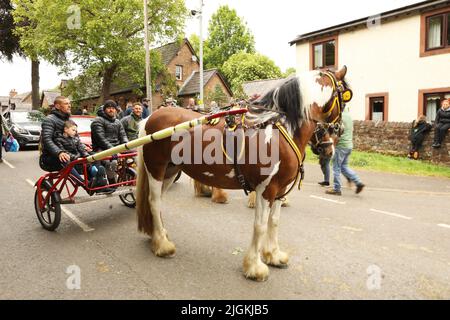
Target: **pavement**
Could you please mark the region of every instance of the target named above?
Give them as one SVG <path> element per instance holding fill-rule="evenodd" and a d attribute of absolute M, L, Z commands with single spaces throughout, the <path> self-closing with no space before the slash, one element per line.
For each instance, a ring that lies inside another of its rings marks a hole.
<path fill-rule="evenodd" d="M 8 153 L 0 167 L 0 299 L 239 299 L 450 299 L 450 179 L 420 177 L 364 171 L 357 171 L 367 188 L 357 196 L 352 188 L 344 187 L 342 197 L 327 195 L 317 182 L 322 180 L 319 165 L 306 165 L 306 179 L 302 190 L 293 192 L 289 197 L 291 206 L 282 209 L 279 234 L 280 247 L 291 254 L 289 269 L 270 268 L 269 281 L 258 283 L 245 279 L 242 272 L 242 261 L 252 236 L 254 212 L 246 207 L 246 197 L 242 191 L 229 191 L 230 201 L 226 205 L 213 204 L 209 198 L 195 198 L 192 184 L 186 174 L 170 189 L 163 204 L 163 218 L 170 237 L 178 247 L 176 257 L 169 259 L 156 258 L 150 251 L 148 237 L 137 232 L 135 211 L 124 206 L 117 197 L 78 205 L 65 205 L 61 224 L 56 232 L 45 231 L 38 222 L 34 209 L 34 184 L 43 173 L 38 164 L 38 151 L 30 149 L 16 153 Z"/>

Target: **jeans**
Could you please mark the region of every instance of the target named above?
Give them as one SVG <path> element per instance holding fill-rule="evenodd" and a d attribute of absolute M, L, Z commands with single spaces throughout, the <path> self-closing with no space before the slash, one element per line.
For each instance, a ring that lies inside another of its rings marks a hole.
<path fill-rule="evenodd" d="M 321 167 L 322 172 L 324 176 L 324 182 L 330 182 L 330 164 L 331 158 L 329 157 L 324 157 L 320 156 L 319 159 L 319 163 Z"/>
<path fill-rule="evenodd" d="M 357 185 L 360 185 L 361 183 L 360 179 L 355 172 L 348 167 L 349 158 L 352 151 L 352 149 L 336 147 L 335 152 L 333 159 L 333 164 L 334 186 L 334 191 L 341 191 L 341 173 L 349 180 L 353 182 Z"/>

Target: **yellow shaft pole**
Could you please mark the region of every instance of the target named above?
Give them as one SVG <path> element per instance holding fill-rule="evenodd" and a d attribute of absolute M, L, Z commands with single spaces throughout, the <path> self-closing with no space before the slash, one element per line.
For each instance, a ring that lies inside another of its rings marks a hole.
<path fill-rule="evenodd" d="M 142 137 L 124 144 L 119 145 L 110 149 L 103 151 L 93 155 L 86 158 L 89 163 L 102 160 L 113 155 L 121 153 L 130 150 L 134 149 L 145 144 L 153 142 L 153 141 L 162 140 L 171 136 L 176 132 L 180 130 L 187 130 L 193 127 L 205 124 L 210 120 L 206 117 L 202 117 L 197 119 L 196 119 L 182 123 L 176 126 L 167 128 L 149 135 Z"/>

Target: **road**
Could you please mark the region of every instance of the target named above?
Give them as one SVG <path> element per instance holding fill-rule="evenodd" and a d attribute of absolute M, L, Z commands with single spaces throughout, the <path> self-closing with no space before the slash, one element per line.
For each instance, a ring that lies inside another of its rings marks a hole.
<path fill-rule="evenodd" d="M 327 196 L 317 183 L 321 177 L 319 165 L 307 165 L 304 187 L 290 196 L 291 207 L 282 209 L 279 237 L 281 248 L 291 253 L 290 267 L 285 270 L 270 268 L 270 279 L 262 284 L 247 280 L 242 275 L 242 260 L 251 238 L 253 226 L 253 210 L 246 208 L 246 199 L 243 191 L 231 191 L 229 205 L 212 204 L 209 198 L 194 198 L 191 181 L 185 176 L 171 188 L 164 202 L 163 217 L 170 236 L 177 246 L 177 256 L 171 259 L 156 258 L 150 251 L 148 238 L 137 232 L 135 210 L 124 207 L 118 198 L 66 207 L 60 226 L 56 232 L 48 232 L 42 229 L 34 212 L 34 189 L 32 185 L 43 173 L 37 164 L 38 153 L 35 149 L 6 155 L 7 162 L 0 164 L 0 299 L 450 299 L 450 180 L 358 171 L 367 188 L 358 196 L 353 190 L 344 187 L 342 197 Z M 67 285 L 73 275 L 71 265 L 80 271 L 79 290 Z"/>

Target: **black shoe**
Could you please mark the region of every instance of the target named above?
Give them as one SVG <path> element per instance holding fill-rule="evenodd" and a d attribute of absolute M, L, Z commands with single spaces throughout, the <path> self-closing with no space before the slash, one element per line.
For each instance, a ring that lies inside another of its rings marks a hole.
<path fill-rule="evenodd" d="M 0 158 L 0 163 L 3 163 L 3 159 Z"/>
<path fill-rule="evenodd" d="M 432 148 L 440 148 L 441 146 L 441 144 L 437 143 L 436 143 L 432 145 Z"/>
<path fill-rule="evenodd" d="M 359 194 L 361 191 L 362 193 L 362 191 L 365 186 L 365 185 L 361 183 L 357 185 L 356 190 L 356 194 Z"/>
<path fill-rule="evenodd" d="M 337 191 L 333 189 L 329 189 L 324 193 L 331 195 L 342 196 L 342 192 L 341 191 Z"/>
<path fill-rule="evenodd" d="M 322 186 L 328 186 L 331 184 L 328 182 L 325 181 L 317 183 Z"/>

